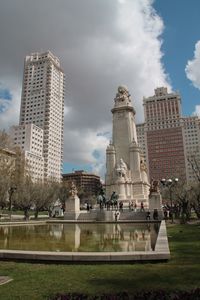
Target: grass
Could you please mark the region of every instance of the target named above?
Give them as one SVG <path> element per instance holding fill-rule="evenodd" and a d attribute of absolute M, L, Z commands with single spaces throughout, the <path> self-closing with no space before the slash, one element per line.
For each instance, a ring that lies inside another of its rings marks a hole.
<path fill-rule="evenodd" d="M 168 232 L 171 254 L 171 258 L 168 262 L 162 263 L 127 264 L 46 264 L 0 261 L 0 276 L 9 276 L 13 278 L 13 281 L 0 287 L 0 299 L 9 300 L 23 300 L 27 299 L 34 300 L 44 300 L 57 293 L 83 293 L 91 295 L 97 295 L 107 293 L 118 293 L 123 291 L 133 295 L 136 291 L 147 290 L 154 290 L 161 289 L 169 291 L 172 290 L 188 290 L 200 287 L 200 225 L 176 225 L 168 224 Z"/>

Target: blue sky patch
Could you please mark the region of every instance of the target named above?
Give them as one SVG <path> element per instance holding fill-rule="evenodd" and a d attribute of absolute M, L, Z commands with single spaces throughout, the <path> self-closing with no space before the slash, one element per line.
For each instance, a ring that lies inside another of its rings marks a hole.
<path fill-rule="evenodd" d="M 95 159 L 99 159 L 100 158 L 100 154 L 98 150 L 94 150 L 92 154 Z"/>
<path fill-rule="evenodd" d="M 12 100 L 12 94 L 10 93 L 9 89 L 3 88 L 0 87 L 0 99 L 8 100 Z"/>
<path fill-rule="evenodd" d="M 77 170 L 83 170 L 87 172 L 91 172 L 92 171 L 91 166 L 90 164 L 75 164 L 67 162 L 64 162 L 63 167 L 63 173 L 66 174 L 64 173 L 69 173 L 73 172 Z"/>
<path fill-rule="evenodd" d="M 8 108 L 9 104 L 10 106 L 9 101 L 13 100 L 12 99 L 12 95 L 9 89 L 1 87 L 1 83 L 0 86 L 0 113 L 4 113 Z"/>
<path fill-rule="evenodd" d="M 108 138 L 110 138 L 111 133 L 108 131 L 106 132 L 101 132 L 97 133 L 97 136 L 104 136 Z"/>

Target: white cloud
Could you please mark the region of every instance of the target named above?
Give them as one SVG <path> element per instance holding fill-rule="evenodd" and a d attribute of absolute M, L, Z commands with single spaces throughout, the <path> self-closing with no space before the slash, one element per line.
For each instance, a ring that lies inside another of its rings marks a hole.
<path fill-rule="evenodd" d="M 20 104 L 19 91 L 21 87 L 19 81 L 22 77 L 23 59 L 26 54 L 42 49 L 51 51 L 60 58 L 61 64 L 66 74 L 66 100 L 64 138 L 64 161 L 74 163 L 90 163 L 95 170 L 102 170 L 105 160 L 105 150 L 108 138 L 98 135 L 99 132 L 111 131 L 112 115 L 110 111 L 114 103 L 114 99 L 118 85 L 123 84 L 127 85 L 132 96 L 132 101 L 135 108 L 137 121 L 143 121 L 143 114 L 142 97 L 153 95 L 155 87 L 162 86 L 169 86 L 168 79 L 162 64 L 161 37 L 164 27 L 163 22 L 154 9 L 152 0 L 92 0 L 71 0 L 58 2 L 51 0 L 36 1 L 26 0 L 7 0 L 1 5 L 0 16 L 0 29 L 1 43 L 5 47 L 1 47 L 0 60 L 1 67 L 0 72 L 0 83 L 6 76 L 8 87 L 13 94 L 12 104 L 1 116 L 0 127 L 8 127 L 9 123 L 18 121 Z M 37 12 L 37 22 L 35 22 L 35 9 L 37 5 L 41 8 Z M 100 154 L 98 160 L 93 154 L 96 149 Z M 10 26 L 4 26 L 9 18 Z"/>
<path fill-rule="evenodd" d="M 194 110 L 193 115 L 196 115 L 200 117 L 200 105 L 196 105 L 195 108 L 195 112 Z"/>
<path fill-rule="evenodd" d="M 185 70 L 187 78 L 191 80 L 193 84 L 196 88 L 200 89 L 200 41 L 198 41 L 195 46 L 194 56 L 192 60 L 188 60 Z"/>
<path fill-rule="evenodd" d="M 77 164 L 75 165 L 82 164 L 90 164 L 93 172 L 102 176 L 102 179 L 105 171 L 104 167 L 105 161 L 105 156 L 106 148 L 109 142 L 108 136 L 100 135 L 95 131 L 92 131 L 92 129 L 84 130 L 75 130 L 74 131 L 70 130 L 67 132 L 66 147 L 68 147 L 69 152 L 68 153 L 68 157 L 67 162 L 73 162 Z M 77 150 L 80 153 L 77 156 Z M 99 155 L 94 155 L 95 152 Z M 67 143 L 69 138 L 69 144 Z"/>

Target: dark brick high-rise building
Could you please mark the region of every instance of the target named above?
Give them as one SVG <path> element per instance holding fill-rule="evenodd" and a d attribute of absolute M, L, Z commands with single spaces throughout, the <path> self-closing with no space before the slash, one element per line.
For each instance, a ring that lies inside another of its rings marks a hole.
<path fill-rule="evenodd" d="M 139 137 L 142 143 L 143 151 L 146 155 L 146 159 L 149 173 L 149 178 L 159 180 L 163 178 L 168 178 L 177 177 L 185 179 L 186 177 L 186 161 L 184 149 L 183 128 L 181 124 L 181 99 L 179 93 L 168 93 L 166 87 L 161 87 L 156 89 L 155 90 L 155 95 L 144 99 L 143 106 L 144 104 L 144 109 L 145 123 L 138 126 L 139 131 L 142 133 L 141 126 L 143 126 L 143 136 Z"/>

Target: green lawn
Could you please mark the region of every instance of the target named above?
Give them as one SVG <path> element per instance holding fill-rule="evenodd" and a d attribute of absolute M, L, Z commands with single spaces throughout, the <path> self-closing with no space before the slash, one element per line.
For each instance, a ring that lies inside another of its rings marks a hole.
<path fill-rule="evenodd" d="M 0 262 L 0 276 L 11 276 L 14 280 L 7 284 L 0 286 L 0 299 L 9 300 L 13 300 L 18 299 L 23 300 L 28 299 L 32 300 L 49 299 L 49 296 L 59 293 L 67 293 L 71 292 L 91 294 L 118 293 L 123 291 L 132 294 L 138 291 L 146 289 L 183 290 L 196 288 L 200 286 L 200 225 L 170 225 L 168 227 L 168 232 L 171 254 L 171 260 L 167 262 L 163 263 L 127 264 L 36 264 L 16 262 Z"/>

